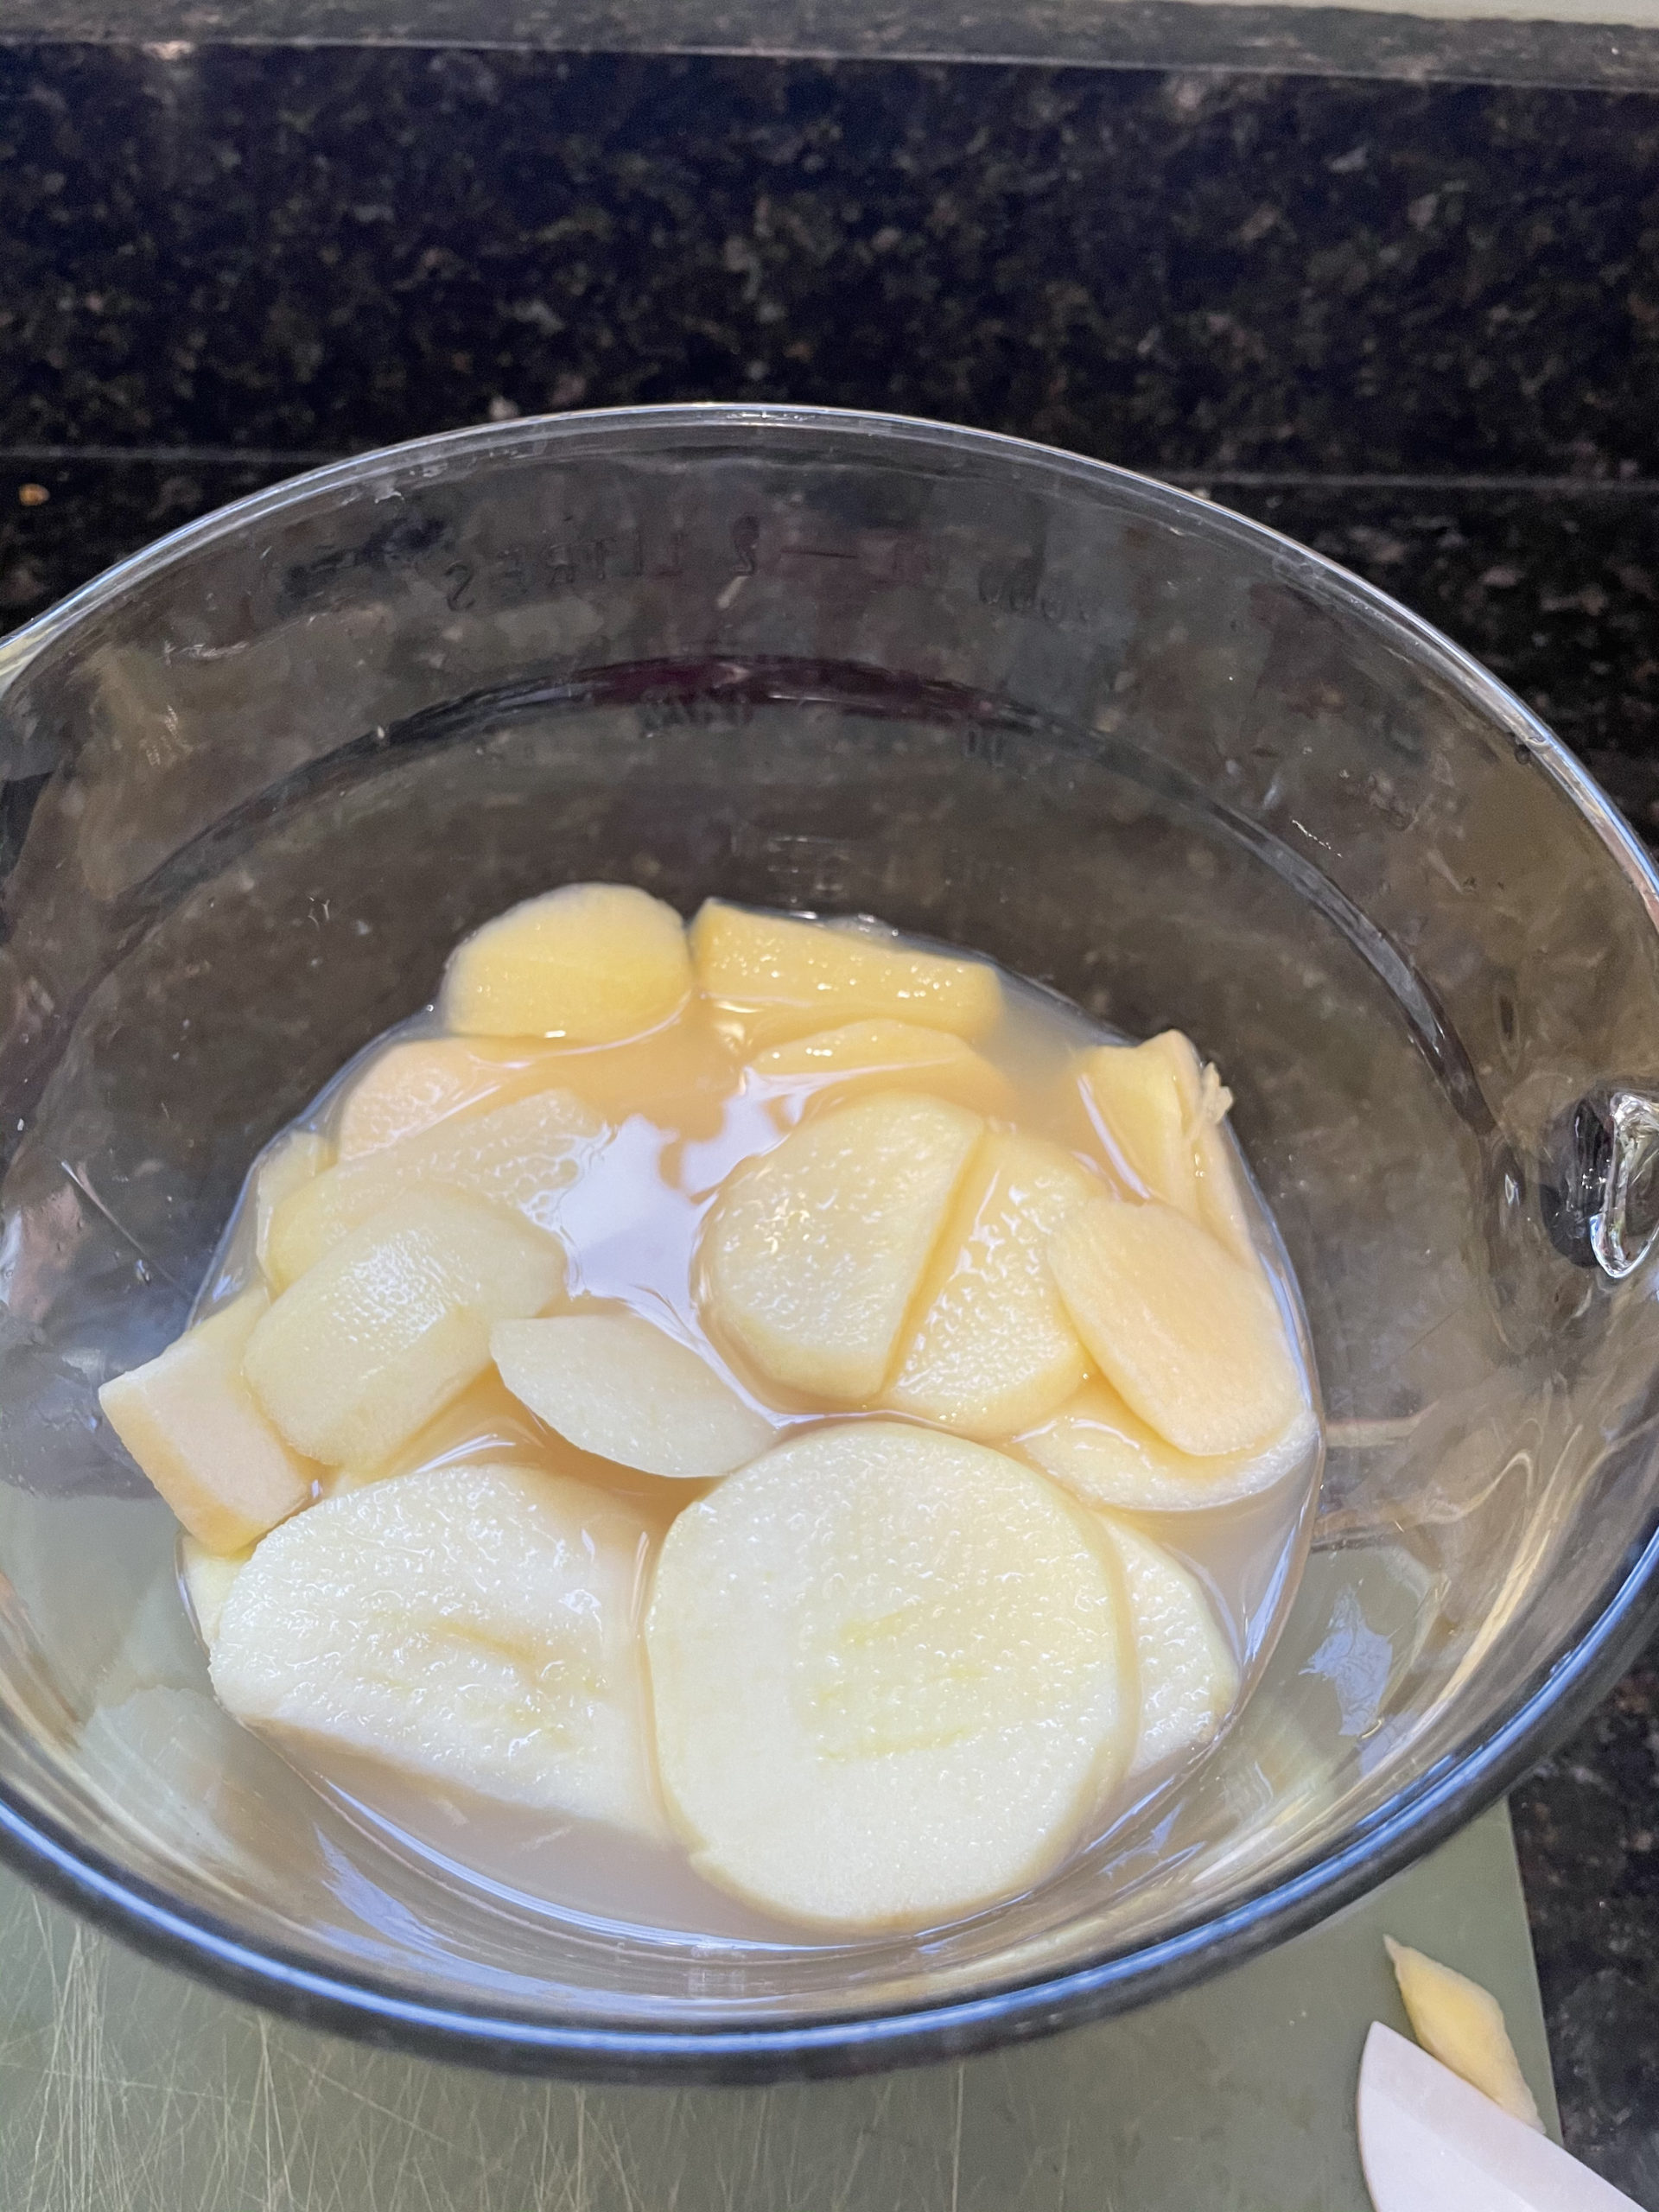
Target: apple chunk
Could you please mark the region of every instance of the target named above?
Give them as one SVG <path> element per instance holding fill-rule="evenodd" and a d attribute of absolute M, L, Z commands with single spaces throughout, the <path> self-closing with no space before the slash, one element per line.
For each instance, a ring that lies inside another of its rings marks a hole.
<path fill-rule="evenodd" d="M 938 1100 L 892 1091 L 849 1103 L 797 1128 L 775 1150 L 740 1167 L 728 1179 L 704 1230 L 701 1269 L 704 1315 L 767 1376 L 795 1390 L 853 1403 L 873 1398 L 887 1377 L 904 1322 L 983 1126 L 978 1116 Z"/>
<path fill-rule="evenodd" d="M 828 1025 L 886 1017 L 976 1038 L 992 1028 L 1002 1009 L 997 972 L 985 962 L 919 950 L 868 930 L 760 913 L 709 899 L 691 925 L 690 941 L 700 986 L 709 996 L 749 1016 L 753 1035 L 767 1040 L 800 1035 Z"/>
<path fill-rule="evenodd" d="M 270 1303 L 264 1291 L 248 1291 L 189 1331 L 152 1361 L 105 1383 L 99 1393 L 101 1408 L 122 1442 L 193 1537 L 211 1552 L 230 1553 L 245 1547 L 307 1502 L 319 1472 L 271 1423 L 250 1391 L 242 1372 L 245 1351 Z"/>
<path fill-rule="evenodd" d="M 1062 1297 L 1085 1348 L 1133 1410 L 1168 1442 L 1196 1456 L 1220 1455 L 1259 1447 L 1286 1430 L 1306 1402 L 1280 1314 L 1261 1272 L 1242 1266 L 1213 1238 L 1170 1206 L 1102 1198 L 1070 1220 L 1050 1243 L 1048 1258 Z"/>
<path fill-rule="evenodd" d="M 487 1111 L 462 1116 L 365 1157 L 341 1161 L 301 1186 L 275 1211 L 266 1241 L 266 1268 L 274 1287 L 283 1290 L 299 1279 L 346 1236 L 401 1192 L 440 1186 L 519 1212 L 537 1227 L 553 1231 L 562 1196 L 573 1185 L 605 1134 L 605 1125 L 585 1105 L 564 1090 L 542 1090 Z"/>
<path fill-rule="evenodd" d="M 1103 1192 L 1100 1182 L 1058 1147 L 1029 1136 L 989 1135 L 976 1155 L 923 1287 L 921 1317 L 887 1398 L 893 1407 L 981 1439 L 994 1440 L 1043 1419 L 1077 1389 L 1087 1368 L 1086 1356 L 1055 1289 L 1045 1254 L 1048 1240 L 1065 1222 Z"/>
<path fill-rule="evenodd" d="M 565 887 L 517 906 L 476 930 L 451 956 L 442 995 L 442 1013 L 451 1029 L 466 1035 L 549 1038 L 579 1045 L 602 1045 L 643 1033 L 667 1021 L 690 997 L 693 980 L 682 920 L 673 908 L 634 887 L 593 882 Z"/>
<path fill-rule="evenodd" d="M 345 1237 L 263 1315 L 248 1342 L 244 1367 L 255 1397 L 292 1447 L 331 1466 L 372 1466 L 388 1456 L 488 1367 L 490 1328 L 498 1321 L 537 1314 L 562 1292 L 564 1280 L 563 1252 L 555 1240 L 508 1213 L 445 1190 L 406 1192 Z"/>
<path fill-rule="evenodd" d="M 718 1478 L 755 1457 L 773 1439 L 773 1425 L 741 1399 L 697 1352 L 634 1314 L 569 1315 L 499 1323 L 492 1332 L 491 1351 L 505 1387 L 535 1415 L 583 1452 L 658 1476 L 691 1478 Z"/>

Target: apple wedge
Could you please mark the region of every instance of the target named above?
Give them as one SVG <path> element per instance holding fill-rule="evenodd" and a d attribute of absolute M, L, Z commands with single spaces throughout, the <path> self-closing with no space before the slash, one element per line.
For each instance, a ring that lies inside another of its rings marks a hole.
<path fill-rule="evenodd" d="M 1521 2070 L 1500 2005 L 1487 1990 L 1465 1975 L 1388 1936 L 1384 1942 L 1414 2036 L 1427 2050 L 1510 2114 L 1534 2129 L 1542 2130 L 1536 2103 Z"/>

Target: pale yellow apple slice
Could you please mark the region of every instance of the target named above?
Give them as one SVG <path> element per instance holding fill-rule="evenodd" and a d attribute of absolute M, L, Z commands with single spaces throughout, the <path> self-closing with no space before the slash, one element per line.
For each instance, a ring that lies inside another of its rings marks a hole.
<path fill-rule="evenodd" d="M 538 1090 L 558 1087 L 557 1058 L 549 1047 L 524 1041 L 429 1035 L 396 1042 L 378 1053 L 352 1084 L 337 1110 L 336 1141 L 339 1160 L 347 1162 L 385 1149 L 458 1116 L 485 1110 Z"/>
<path fill-rule="evenodd" d="M 591 883 L 568 886 L 520 904 L 481 926 L 451 954 L 440 1007 L 448 1026 L 461 1035 L 555 1038 L 575 1045 L 601 1045 L 641 1034 L 671 1020 L 690 996 L 694 982 L 681 918 L 672 907 L 632 886 Z"/>
<path fill-rule="evenodd" d="M 753 1075 L 761 1084 L 841 1100 L 894 1087 L 948 1098 L 982 1113 L 1011 1117 L 1014 1109 L 1014 1091 L 1006 1076 L 954 1033 L 911 1022 L 881 1019 L 853 1022 L 777 1046 L 759 1053 L 752 1063 Z"/>
<path fill-rule="evenodd" d="M 596 1819 L 649 1834 L 660 1828 L 651 1785 L 638 1636 L 638 1592 L 649 1540 L 643 1521 L 622 1503 L 582 1484 L 519 1466 L 445 1467 L 397 1478 L 326 1501 L 258 1548 L 226 1596 L 210 1656 L 213 1683 L 225 1706 L 244 1722 L 300 1742 L 367 1755 L 420 1777 L 537 1809 Z"/>
<path fill-rule="evenodd" d="M 1020 1446 L 1059 1483 L 1089 1504 L 1135 1512 L 1181 1512 L 1214 1510 L 1267 1491 L 1308 1467 L 1317 1439 L 1317 1421 L 1305 1401 L 1281 1434 L 1259 1448 L 1202 1459 L 1179 1452 L 1136 1415 L 1111 1385 L 1096 1376 L 1047 1421 L 1020 1436 Z"/>
<path fill-rule="evenodd" d="M 1143 1192 L 1196 1220 L 1198 1214 L 1198 1184 L 1192 1136 L 1200 1099 L 1200 1072 L 1195 1051 L 1183 1033 L 1171 1030 L 1134 1046 L 1104 1046 L 1092 1048 L 1079 1057 L 1078 1077 L 1086 1102 L 1121 1166 Z"/>
<path fill-rule="evenodd" d="M 99 1405 L 120 1440 L 191 1535 L 209 1550 L 233 1553 L 305 1504 L 321 1471 L 271 1424 L 244 1381 L 243 1362 L 249 1342 L 270 1306 L 264 1291 L 248 1291 L 188 1332 L 154 1360 L 103 1385 Z"/>
<path fill-rule="evenodd" d="M 491 1337 L 492 1355 L 505 1387 L 539 1419 L 582 1451 L 655 1475 L 690 1479 L 721 1477 L 757 1456 L 773 1440 L 774 1425 L 739 1396 L 700 1354 L 634 1314 L 603 1313 L 498 1323 Z"/>
<path fill-rule="evenodd" d="M 1261 1263 L 1255 1227 L 1246 1201 L 1236 1152 L 1225 1120 L 1226 1106 L 1220 1102 L 1231 1100 L 1211 1067 L 1205 1068 L 1205 1102 L 1193 1136 L 1193 1154 L 1199 1223 L 1242 1264 L 1255 1267 Z"/>
<path fill-rule="evenodd" d="M 211 1649 L 216 1638 L 224 1603 L 235 1580 L 252 1554 L 250 1548 L 228 1555 L 209 1551 L 188 1535 L 182 1541 L 181 1566 L 185 1590 L 202 1643 Z"/>
<path fill-rule="evenodd" d="M 744 1014 L 753 1042 L 769 1043 L 838 1024 L 886 1017 L 976 1039 L 993 1027 L 1001 1011 L 1001 989 L 995 969 L 985 962 L 923 951 L 874 931 L 758 912 L 710 899 L 699 910 L 689 933 L 699 983 L 709 997 Z"/>
<path fill-rule="evenodd" d="M 247 1342 L 243 1367 L 257 1401 L 293 1449 L 331 1465 L 372 1465 L 385 1459 L 486 1369 L 493 1324 L 539 1313 L 563 1291 L 563 1253 L 556 1241 L 512 1214 L 444 1190 L 415 1190 L 395 1198 L 338 1243 L 258 1320 Z"/>
<path fill-rule="evenodd" d="M 963 1914 L 1041 1878 L 1074 1841 L 1090 1809 L 1125 1770 L 1139 1710 L 1121 1584 L 1111 1560 L 1055 1489 L 1027 1467 L 975 1443 L 906 1424 L 864 1422 L 821 1428 L 781 1445 L 680 1515 L 664 1540 L 648 1614 L 646 1637 L 660 1776 L 671 1812 L 708 1878 L 789 1919 L 844 1929 L 925 1926 Z"/>
<path fill-rule="evenodd" d="M 254 1172 L 254 1201 L 256 1231 L 256 1259 L 269 1280 L 268 1261 L 270 1229 L 277 1208 L 291 1195 L 333 1164 L 334 1150 L 326 1139 L 312 1132 L 302 1129 L 287 1132 L 265 1150 Z"/>
<path fill-rule="evenodd" d="M 1239 1675 L 1236 1659 L 1210 1600 L 1194 1575 L 1160 1546 L 1120 1519 L 1101 1515 L 1124 1575 L 1139 1673 L 1141 1696 L 1139 1732 L 1129 1767 L 1130 1777 L 1189 1756 L 1214 1738 L 1238 1698 Z"/>
<path fill-rule="evenodd" d="M 1387 1936 L 1385 1943 L 1413 2031 L 1421 2044 L 1434 2057 L 1516 2119 L 1541 2131 L 1537 2107 L 1519 2066 L 1501 2007 L 1489 1991 L 1465 1976 Z"/>
<path fill-rule="evenodd" d="M 772 1152 L 742 1166 L 728 1179 L 706 1224 L 701 1251 L 701 1295 L 706 1320 L 770 1378 L 793 1389 L 848 1402 L 866 1402 L 880 1390 L 926 1264 L 984 1125 L 976 1115 L 939 1100 L 890 1091 L 840 1107 L 798 1128 Z"/>
<path fill-rule="evenodd" d="M 1243 1264 L 1256 1263 L 1255 1234 L 1224 1121 L 1232 1100 L 1212 1065 L 1201 1065 L 1189 1039 L 1171 1030 L 1135 1046 L 1092 1048 L 1078 1059 L 1079 1086 L 1086 1108 L 1118 1166 L 1146 1193 L 1175 1208 L 1208 1230 Z"/>
<path fill-rule="evenodd" d="M 1046 1255 L 1047 1241 L 1064 1223 L 1103 1192 L 1102 1184 L 1058 1147 L 1033 1137 L 995 1133 L 981 1145 L 927 1273 L 919 1300 L 920 1319 L 906 1348 L 886 1401 L 896 1408 L 990 1441 L 1042 1420 L 1076 1392 L 1087 1370 L 1087 1358 L 1055 1288 Z"/>
<path fill-rule="evenodd" d="M 1287 1429 L 1306 1402 L 1278 1309 L 1261 1272 L 1239 1264 L 1217 1241 L 1170 1206 L 1103 1198 L 1071 1218 L 1049 1243 L 1049 1259 L 1060 1294 L 1085 1348 L 1134 1411 L 1177 1449 L 1201 1457 L 1257 1449 Z"/>
<path fill-rule="evenodd" d="M 267 1237 L 266 1268 L 274 1287 L 283 1289 L 296 1281 L 346 1235 L 402 1192 L 440 1186 L 519 1213 L 540 1229 L 556 1231 L 561 1202 L 594 1155 L 606 1127 L 589 1109 L 564 1090 L 542 1090 L 491 1109 L 460 1116 L 382 1151 L 338 1164 L 302 1185 L 276 1209 Z"/>

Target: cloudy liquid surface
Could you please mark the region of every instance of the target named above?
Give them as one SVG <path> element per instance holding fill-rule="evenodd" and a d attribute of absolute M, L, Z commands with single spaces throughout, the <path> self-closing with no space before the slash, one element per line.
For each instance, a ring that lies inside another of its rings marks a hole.
<path fill-rule="evenodd" d="M 761 1081 L 746 1065 L 754 1051 L 741 1014 L 695 1001 L 686 1014 L 655 1035 L 621 1046 L 566 1051 L 534 1045 L 537 1089 L 569 1088 L 606 1117 L 613 1132 L 560 1207 L 571 1311 L 631 1311 L 693 1345 L 779 1429 L 868 1417 L 782 1395 L 729 1366 L 703 1327 L 694 1289 L 701 1224 L 733 1167 L 778 1145 L 827 1087 L 845 1096 L 844 1077 Z M 786 1948 L 844 1948 L 846 1940 L 769 1916 L 705 1882 L 677 1844 L 656 1844 L 593 1822 L 515 1808 L 404 1773 L 366 1758 L 277 1743 L 289 1762 L 380 1846 L 445 1880 L 493 1893 L 505 1908 L 577 1921 L 636 1937 Z M 1209 1510 L 1129 1517 L 1197 1574 L 1209 1592 L 1241 1668 L 1240 1707 L 1254 1688 L 1293 1597 L 1306 1552 L 1319 1450 L 1315 1442 L 1304 1466 L 1262 1495 Z M 490 1371 L 378 1472 L 383 1477 L 446 1464 L 516 1462 L 576 1477 L 631 1502 L 651 1530 L 638 1570 L 641 1618 L 657 1548 L 672 1519 L 713 1485 L 651 1477 L 582 1453 L 543 1427 Z M 975 1048 L 1007 1081 L 1006 1118 L 1025 1133 L 1050 1139 L 1126 1190 L 1131 1185 L 1083 1100 L 1072 1068 L 1080 1049 L 1124 1040 L 1063 999 L 1003 971 L 1002 1019 Z M 1109 1880 L 1112 1840 L 1143 1847 L 1148 1819 L 1172 1804 L 1192 1762 L 1148 1771 L 1103 1803 L 1062 1864 L 1090 1849 Z M 346 1096 L 378 1057 L 407 1040 L 446 1033 L 429 1010 L 389 1031 L 340 1071 L 289 1128 L 334 1136 Z M 251 1174 L 197 1301 L 196 1319 L 257 1280 Z M 1295 1287 L 1270 1220 L 1240 1169 L 1260 1252 L 1300 1359 L 1306 1336 Z M 929 1089 L 896 1071 L 880 1087 Z M 1025 1459 L 1017 1442 L 995 1447 Z"/>

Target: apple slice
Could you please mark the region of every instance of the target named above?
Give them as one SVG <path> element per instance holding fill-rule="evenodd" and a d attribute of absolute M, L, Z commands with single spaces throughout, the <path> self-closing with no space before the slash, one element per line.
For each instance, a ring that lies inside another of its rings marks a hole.
<path fill-rule="evenodd" d="M 250 1548 L 228 1555 L 208 1551 L 192 1536 L 185 1535 L 181 1548 L 181 1568 L 186 1593 L 202 1642 L 210 1650 L 216 1638 L 225 1601 L 238 1573 L 252 1554 Z"/>
<path fill-rule="evenodd" d="M 1115 1156 L 1114 1165 L 1128 1170 L 1128 1179 L 1145 1193 L 1193 1219 L 1198 1218 L 1198 1185 L 1192 1136 L 1200 1100 L 1200 1072 L 1194 1048 L 1181 1032 L 1169 1031 L 1134 1046 L 1103 1046 L 1086 1051 L 1078 1061 L 1078 1077 L 1087 1106 Z"/>
<path fill-rule="evenodd" d="M 983 1128 L 979 1116 L 939 1100 L 889 1091 L 847 1104 L 802 1124 L 771 1153 L 741 1166 L 728 1179 L 707 1221 L 701 1249 L 701 1294 L 705 1318 L 766 1376 L 792 1389 L 847 1402 L 868 1402 L 880 1390 L 928 1260 Z"/>
<path fill-rule="evenodd" d="M 983 1440 L 993 1440 L 1042 1420 L 1077 1390 L 1087 1370 L 1086 1356 L 1056 1291 L 1046 1257 L 1047 1241 L 1062 1224 L 1102 1193 L 1102 1184 L 1062 1149 L 1037 1138 L 991 1134 L 979 1148 L 921 1290 L 921 1316 L 886 1398 L 893 1408 Z"/>
<path fill-rule="evenodd" d="M 1086 1350 L 1135 1412 L 1168 1442 L 1191 1455 L 1213 1456 L 1259 1448 L 1287 1431 L 1306 1402 L 1278 1309 L 1262 1273 L 1240 1265 L 1209 1235 L 1168 1205 L 1126 1204 L 1109 1198 L 1096 1201 L 1066 1224 L 1049 1244 L 1049 1261 L 1064 1301 Z"/>
<path fill-rule="evenodd" d="M 1224 1121 L 1232 1101 L 1212 1065 L 1202 1065 L 1188 1038 L 1171 1030 L 1135 1046 L 1092 1048 L 1078 1062 L 1079 1088 L 1086 1108 L 1114 1160 L 1145 1193 L 1179 1211 L 1210 1231 L 1243 1265 L 1258 1262 L 1254 1231 Z"/>
<path fill-rule="evenodd" d="M 565 1262 L 558 1243 L 512 1215 L 446 1190 L 414 1190 L 396 1198 L 339 1242 L 259 1319 L 246 1344 L 244 1372 L 261 1408 L 294 1450 L 332 1466 L 372 1466 L 384 1460 L 488 1367 L 490 1328 L 498 1321 L 538 1314 L 563 1290 Z"/>
<path fill-rule="evenodd" d="M 451 954 L 442 995 L 442 1013 L 451 1029 L 466 1035 L 555 1038 L 573 1045 L 600 1045 L 644 1033 L 667 1021 L 687 1001 L 694 982 L 681 918 L 671 906 L 633 887 L 591 882 L 566 887 L 524 902 L 484 925 Z"/>
<path fill-rule="evenodd" d="M 122 1442 L 192 1536 L 210 1551 L 234 1553 L 305 1504 L 321 1471 L 274 1427 L 243 1380 L 244 1354 L 270 1304 L 263 1288 L 246 1292 L 185 1333 L 154 1360 L 104 1384 L 99 1394 L 101 1408 Z"/>
<path fill-rule="evenodd" d="M 973 1442 L 906 1424 L 877 1421 L 823 1427 L 788 1440 L 681 1513 L 667 1533 L 645 1626 L 660 1773 L 670 1806 L 702 1872 L 719 1885 L 792 1919 L 843 1928 L 925 1927 L 1014 1892 L 1047 1872 L 1123 1770 L 1133 1740 L 1137 1702 L 1119 1577 L 1074 1509 L 1035 1471 Z"/>
<path fill-rule="evenodd" d="M 1166 1550 L 1114 1516 L 1101 1515 L 1124 1575 L 1141 1682 L 1141 1724 L 1128 1770 L 1131 1777 L 1189 1755 L 1214 1738 L 1238 1698 L 1239 1675 L 1236 1660 L 1211 1604 L 1196 1578 Z"/>
<path fill-rule="evenodd" d="M 583 1452 L 657 1476 L 698 1479 L 721 1477 L 757 1456 L 773 1440 L 773 1425 L 738 1395 L 697 1352 L 632 1313 L 571 1315 L 499 1323 L 492 1332 L 491 1352 L 506 1388 L 540 1420 Z"/>
<path fill-rule="evenodd" d="M 372 1058 L 348 1089 L 337 1111 L 336 1141 L 339 1160 L 348 1162 L 388 1148 L 457 1116 L 485 1110 L 534 1092 L 557 1087 L 556 1059 L 549 1048 L 530 1041 L 428 1035 L 391 1044 Z"/>
<path fill-rule="evenodd" d="M 213 1683 L 226 1707 L 245 1722 L 289 1738 L 365 1754 L 417 1777 L 548 1811 L 600 1819 L 652 1835 L 662 1833 L 649 1773 L 637 1611 L 649 1533 L 639 1516 L 620 1501 L 582 1484 L 524 1467 L 482 1465 L 428 1469 L 325 1501 L 256 1551 L 226 1596 L 210 1657 Z"/>
<path fill-rule="evenodd" d="M 1428 2052 L 1507 2112 L 1532 2128 L 1542 2130 L 1536 2104 L 1522 2073 L 1500 2005 L 1487 1990 L 1464 1975 L 1387 1936 L 1385 1945 L 1414 2036 Z"/>
<path fill-rule="evenodd" d="M 711 899 L 702 907 L 690 927 L 690 943 L 700 986 L 710 998 L 744 1014 L 754 1041 L 775 1041 L 836 1024 L 888 1017 L 976 1039 L 992 1028 L 1001 1013 L 1001 991 L 996 970 L 985 962 L 921 951 L 873 930 L 760 913 Z"/>
<path fill-rule="evenodd" d="M 1269 1490 L 1308 1465 L 1317 1441 L 1317 1421 L 1305 1402 L 1281 1435 L 1257 1449 L 1200 1459 L 1180 1452 L 1137 1416 L 1109 1383 L 1093 1376 L 1051 1420 L 1020 1436 L 1020 1446 L 1055 1479 L 1088 1504 L 1141 1513 L 1201 1511 L 1219 1508 Z"/>
<path fill-rule="evenodd" d="M 853 1022 L 778 1046 L 759 1053 L 752 1064 L 753 1077 L 761 1083 L 840 1102 L 878 1090 L 898 1087 L 950 1099 L 981 1112 L 1011 1117 L 1015 1105 L 1010 1084 L 1001 1071 L 954 1033 L 906 1021 L 879 1019 Z"/>
<path fill-rule="evenodd" d="M 565 1090 L 543 1090 L 485 1112 L 465 1115 L 370 1155 L 340 1162 L 298 1188 L 275 1211 L 267 1237 L 266 1266 L 274 1287 L 284 1290 L 320 1262 L 342 1238 L 398 1195 L 412 1190 L 442 1187 L 520 1213 L 537 1228 L 555 1231 L 562 1199 L 576 1181 L 606 1134 L 605 1126 L 590 1109 Z"/>
<path fill-rule="evenodd" d="M 332 1165 L 333 1149 L 326 1139 L 310 1131 L 302 1129 L 287 1131 L 264 1152 L 254 1171 L 254 1198 L 257 1262 L 269 1281 L 269 1249 L 270 1229 L 276 1210 L 288 1198 Z"/>

